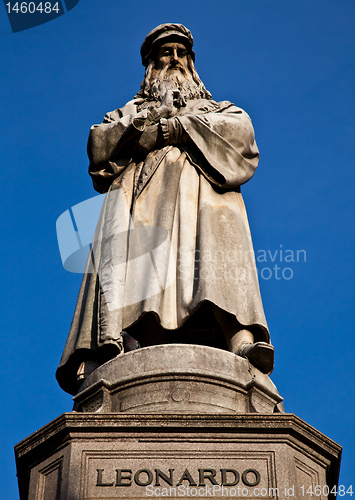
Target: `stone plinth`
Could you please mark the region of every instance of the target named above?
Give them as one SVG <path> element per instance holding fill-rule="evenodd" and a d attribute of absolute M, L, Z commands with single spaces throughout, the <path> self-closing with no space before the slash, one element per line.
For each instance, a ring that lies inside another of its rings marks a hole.
<path fill-rule="evenodd" d="M 296 499 L 306 498 L 328 500 L 327 494 L 302 496 L 302 489 L 337 485 L 341 447 L 294 415 L 285 413 L 263 414 L 163 414 L 81 413 L 65 413 L 18 444 L 15 449 L 21 500 L 42 500 L 145 499 L 157 496 L 165 498 L 186 498 L 212 496 L 217 499 L 235 498 Z"/>
<path fill-rule="evenodd" d="M 272 381 L 244 359 L 222 350 L 204 346 L 172 344 L 140 349 L 120 356 L 101 366 L 86 379 L 74 399 L 78 410 L 64 414 L 17 445 L 15 449 L 21 500 L 83 500 L 144 499 L 157 496 L 167 498 L 195 497 L 273 499 L 304 498 L 324 500 L 328 498 L 326 488 L 337 484 L 341 447 L 292 414 L 283 413 L 282 399 Z M 322 488 L 321 495 L 311 496 L 305 492 L 317 486 Z"/>
<path fill-rule="evenodd" d="M 253 412 L 268 413 L 283 411 L 282 398 L 270 378 L 252 366 L 248 360 L 223 350 L 205 346 L 184 344 L 170 344 L 149 347 L 130 352 L 115 358 L 101 366 L 86 379 L 74 399 L 80 409 L 85 412 L 161 413 L 223 413 L 228 412 L 241 414 Z"/>

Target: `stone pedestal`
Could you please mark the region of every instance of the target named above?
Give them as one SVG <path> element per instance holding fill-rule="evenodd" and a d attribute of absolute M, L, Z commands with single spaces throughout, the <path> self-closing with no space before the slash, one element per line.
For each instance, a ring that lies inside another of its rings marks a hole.
<path fill-rule="evenodd" d="M 206 346 L 185 344 L 169 344 L 149 347 L 130 352 L 111 360 L 98 368 L 84 382 L 74 400 L 82 411 L 141 413 L 161 412 L 166 413 L 247 413 L 251 412 L 268 413 L 283 411 L 282 398 L 270 378 L 251 365 L 248 360 L 223 350 Z"/>
<path fill-rule="evenodd" d="M 220 350 L 199 346 L 170 345 L 147 348 L 126 354 L 102 366 L 88 378 L 75 398 L 77 411 L 62 415 L 15 446 L 21 500 L 82 500 L 167 498 L 196 497 L 268 499 L 328 499 L 327 489 L 337 484 L 341 447 L 294 415 L 282 412 L 281 397 L 268 377 L 251 367 L 247 361 Z"/>

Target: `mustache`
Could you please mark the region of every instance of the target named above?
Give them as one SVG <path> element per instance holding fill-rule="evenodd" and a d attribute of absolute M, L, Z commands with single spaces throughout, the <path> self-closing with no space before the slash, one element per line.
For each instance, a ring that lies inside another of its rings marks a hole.
<path fill-rule="evenodd" d="M 183 66 L 178 63 L 174 64 L 175 63 L 170 63 L 168 67 L 168 69 L 178 69 L 185 73 L 186 73 L 186 69 Z"/>
<path fill-rule="evenodd" d="M 162 79 L 164 79 L 171 70 L 178 70 L 186 79 L 189 75 L 188 72 L 183 66 L 178 63 L 177 64 L 171 63 L 170 64 L 166 66 L 160 71 L 159 76 Z"/>

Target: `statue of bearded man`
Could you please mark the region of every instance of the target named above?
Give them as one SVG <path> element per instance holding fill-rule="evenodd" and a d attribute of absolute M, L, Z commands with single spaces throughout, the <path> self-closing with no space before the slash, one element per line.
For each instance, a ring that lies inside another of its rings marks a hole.
<path fill-rule="evenodd" d="M 143 42 L 141 54 L 146 71 L 139 93 L 122 108 L 106 114 L 102 124 L 92 126 L 88 142 L 89 170 L 95 189 L 101 193 L 107 193 L 96 231 L 68 339 L 57 374 L 61 388 L 75 395 L 82 380 L 99 365 L 126 351 L 151 345 L 175 342 L 202 344 L 229 350 L 239 356 L 247 357 L 252 364 L 264 373 L 271 373 L 273 366 L 273 352 L 261 300 L 250 232 L 240 187 L 252 177 L 257 166 L 259 156 L 251 120 L 245 112 L 228 101 L 215 102 L 201 81 L 194 67 L 193 39 L 189 30 L 180 24 L 163 24 L 151 31 Z"/>

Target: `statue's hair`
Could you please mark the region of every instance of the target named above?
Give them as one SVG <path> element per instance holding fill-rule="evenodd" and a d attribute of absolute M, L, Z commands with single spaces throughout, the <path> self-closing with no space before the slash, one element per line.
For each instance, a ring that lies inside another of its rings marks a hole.
<path fill-rule="evenodd" d="M 140 91 L 136 94 L 135 98 L 143 98 L 147 99 L 151 98 L 152 73 L 155 68 L 155 60 L 150 60 L 145 72 L 145 75 L 141 85 Z M 206 89 L 199 76 L 194 66 L 194 63 L 191 55 L 189 54 L 187 55 L 188 63 L 188 67 L 191 74 L 194 82 L 197 86 L 200 94 L 200 98 L 211 100 L 212 96 L 210 92 Z"/>

